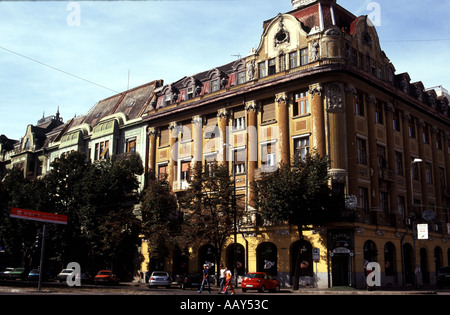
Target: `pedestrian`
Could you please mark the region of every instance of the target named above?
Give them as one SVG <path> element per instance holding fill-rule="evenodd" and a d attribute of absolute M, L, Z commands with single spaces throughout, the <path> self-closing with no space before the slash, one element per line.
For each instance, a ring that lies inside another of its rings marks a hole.
<path fill-rule="evenodd" d="M 198 293 L 202 293 L 203 290 L 205 285 L 207 284 L 208 285 L 208 289 L 209 295 L 211 292 L 210 288 L 209 273 L 209 266 L 206 264 L 204 264 L 203 267 L 204 267 L 203 271 L 203 275 L 202 282 L 201 286 L 198 292 Z"/>
<path fill-rule="evenodd" d="M 232 285 L 232 274 L 230 270 L 226 267 L 225 266 L 226 270 L 226 283 L 223 290 L 220 292 L 223 294 L 227 293 L 228 289 L 229 288 L 230 288 L 232 292 L 231 295 L 234 295 L 235 293 L 234 289 Z"/>
<path fill-rule="evenodd" d="M 222 264 L 220 267 L 220 275 L 219 279 L 220 287 L 220 291 L 218 292 L 222 292 L 223 289 L 225 284 L 226 276 L 226 269 Z"/>

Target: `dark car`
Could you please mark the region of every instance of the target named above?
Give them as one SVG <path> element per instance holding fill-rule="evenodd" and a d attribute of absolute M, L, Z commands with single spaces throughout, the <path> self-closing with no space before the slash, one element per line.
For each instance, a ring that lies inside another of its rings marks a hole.
<path fill-rule="evenodd" d="M 437 283 L 438 288 L 442 288 L 444 286 L 450 286 L 450 267 L 443 267 L 438 270 L 438 274 Z"/>
<path fill-rule="evenodd" d="M 255 289 L 261 292 L 265 292 L 266 290 L 270 290 L 276 292 L 280 292 L 280 282 L 276 279 L 270 275 L 264 272 L 254 272 L 245 274 L 241 283 L 241 287 L 243 292 L 245 292 L 249 289 Z"/>
<path fill-rule="evenodd" d="M 12 267 L 7 267 L 6 269 L 0 272 L 0 279 L 7 279 L 9 278 L 9 274 L 15 269 Z"/>
<path fill-rule="evenodd" d="M 9 273 L 9 279 L 15 280 L 16 279 L 21 279 L 23 280 L 27 278 L 28 274 L 27 270 L 24 268 L 15 268 L 14 270 Z"/>
<path fill-rule="evenodd" d="M 196 288 L 198 289 L 201 285 L 202 280 L 202 276 L 199 274 L 186 274 L 184 275 L 178 275 L 177 277 L 177 281 L 181 289 L 183 290 L 187 288 Z"/>

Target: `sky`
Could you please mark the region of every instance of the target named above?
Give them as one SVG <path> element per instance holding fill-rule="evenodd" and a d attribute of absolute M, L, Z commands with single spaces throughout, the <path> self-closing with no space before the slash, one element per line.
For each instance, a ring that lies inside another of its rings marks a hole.
<path fill-rule="evenodd" d="M 58 109 L 65 122 L 76 116 L 86 114 L 98 101 L 126 90 L 162 78 L 166 84 L 228 63 L 258 47 L 261 38 L 263 21 L 292 10 L 291 0 L 158 0 L 136 1 L 8 1 L 0 0 L 0 133 L 11 139 L 19 139 L 25 135 L 27 124 L 35 124 L 43 116 L 54 115 Z M 450 0 L 381 0 L 377 1 L 351 0 L 338 0 L 337 3 L 356 15 L 369 15 L 375 23 L 382 48 L 395 67 L 397 73 L 408 72 L 412 82 L 422 81 L 425 87 L 442 86 L 450 90 L 450 79 L 448 63 L 450 55 Z"/>

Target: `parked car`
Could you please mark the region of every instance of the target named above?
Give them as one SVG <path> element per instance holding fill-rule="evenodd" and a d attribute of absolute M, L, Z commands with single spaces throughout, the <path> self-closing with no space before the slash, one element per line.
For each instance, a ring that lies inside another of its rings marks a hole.
<path fill-rule="evenodd" d="M 88 284 L 93 282 L 93 279 L 91 275 L 87 272 L 81 272 L 81 274 L 77 274 L 76 277 L 76 279 L 80 278 L 81 283 Z"/>
<path fill-rule="evenodd" d="M 6 268 L 2 271 L 0 273 L 0 279 L 5 279 L 9 278 L 9 274 L 15 269 L 12 267 L 8 267 Z"/>
<path fill-rule="evenodd" d="M 177 282 L 182 290 L 186 289 L 187 288 L 196 288 L 198 289 L 201 285 L 202 280 L 202 276 L 199 274 L 186 274 L 184 275 L 178 275 L 177 278 Z"/>
<path fill-rule="evenodd" d="M 28 273 L 26 269 L 24 268 L 15 268 L 14 270 L 10 272 L 8 278 L 11 279 L 15 280 L 16 279 L 21 279 L 23 280 L 27 278 Z"/>
<path fill-rule="evenodd" d="M 40 275 L 39 269 L 32 269 L 29 273 L 27 279 L 31 281 L 35 281 L 39 280 L 39 273 Z"/>
<path fill-rule="evenodd" d="M 99 284 L 118 284 L 120 281 L 120 279 L 113 274 L 112 271 L 108 270 L 100 270 L 97 274 L 94 279 L 94 283 Z"/>
<path fill-rule="evenodd" d="M 270 290 L 276 292 L 280 292 L 280 282 L 276 279 L 270 275 L 264 272 L 254 272 L 245 274 L 242 280 L 241 285 L 242 291 L 245 292 L 249 289 L 255 289 L 261 292 L 265 292 L 266 290 Z"/>
<path fill-rule="evenodd" d="M 57 280 L 61 283 L 67 280 L 67 277 L 73 273 L 74 269 L 63 269 L 56 277 Z"/>
<path fill-rule="evenodd" d="M 161 286 L 170 287 L 171 283 L 171 279 L 169 273 L 164 271 L 153 271 L 149 279 L 149 286 L 152 287 Z"/>
<path fill-rule="evenodd" d="M 438 270 L 438 274 L 437 283 L 438 288 L 442 288 L 444 286 L 450 286 L 450 267 L 443 267 Z"/>

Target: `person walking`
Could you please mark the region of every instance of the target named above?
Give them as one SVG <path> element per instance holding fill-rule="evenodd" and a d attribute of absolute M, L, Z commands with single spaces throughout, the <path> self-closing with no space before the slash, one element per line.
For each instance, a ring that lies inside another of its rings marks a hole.
<path fill-rule="evenodd" d="M 232 285 L 232 274 L 230 270 L 226 267 L 225 266 L 226 270 L 226 283 L 223 290 L 221 292 L 222 294 L 226 294 L 228 290 L 228 288 L 230 288 L 232 292 L 231 295 L 234 295 L 235 293 L 234 289 Z"/>
<path fill-rule="evenodd" d="M 226 269 L 222 264 L 220 267 L 220 278 L 219 276 L 220 289 L 219 293 L 222 292 L 225 285 L 226 277 Z"/>
<path fill-rule="evenodd" d="M 201 286 L 198 292 L 198 293 L 202 293 L 203 290 L 205 285 L 207 284 L 208 285 L 208 289 L 209 295 L 211 292 L 210 288 L 209 273 L 209 268 L 207 264 L 204 264 L 203 267 L 204 267 L 203 272 L 203 277 Z"/>

